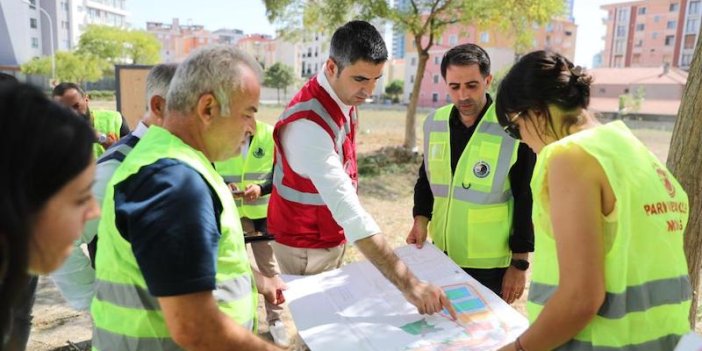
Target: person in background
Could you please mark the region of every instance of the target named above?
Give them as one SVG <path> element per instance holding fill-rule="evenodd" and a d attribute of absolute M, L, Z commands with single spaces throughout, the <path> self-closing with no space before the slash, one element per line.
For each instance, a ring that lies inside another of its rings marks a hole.
<path fill-rule="evenodd" d="M 374 220 L 361 206 L 357 193 L 358 180 L 355 137 L 357 125 L 356 110 L 371 94 L 387 60 L 387 49 L 381 35 L 369 22 L 351 21 L 337 29 L 332 36 L 329 56 L 321 72 L 307 82 L 291 101 L 274 128 L 273 137 L 276 144 L 276 153 L 272 192 L 268 210 L 268 229 L 275 239 L 273 248 L 282 272 L 286 274 L 311 275 L 337 268 L 342 264 L 346 240 L 353 242 L 363 255 L 423 314 L 434 314 L 445 308 L 455 317 L 455 313 L 444 292 L 438 287 L 419 280 L 394 253 Z"/>
<path fill-rule="evenodd" d="M 261 121 L 256 121 L 252 129 L 246 132 L 240 155 L 225 161 L 215 163 L 215 168 L 234 192 L 234 196 L 245 236 L 252 238 L 251 248 L 257 266 L 262 274 L 270 278 L 279 279 L 280 272 L 269 240 L 254 240 L 268 234 L 267 225 L 267 211 L 272 185 L 273 154 L 274 156 L 273 126 Z M 276 344 L 286 348 L 290 342 L 281 316 L 283 310 L 282 306 L 265 301 L 266 319 L 271 336 Z"/>
<path fill-rule="evenodd" d="M 588 110 L 592 77 L 560 54 L 548 51 L 535 51 L 524 56 L 512 67 L 499 86 L 496 107 L 498 121 L 509 135 L 526 144 L 538 155 L 531 187 L 534 197 L 533 219 L 536 237 L 536 247 L 527 307 L 531 325 L 520 337 L 500 350 L 641 350 L 654 351 L 673 350 L 681 336 L 690 330 L 688 319 L 692 294 L 683 246 L 683 236 L 689 213 L 688 195 L 659 159 L 643 145 L 621 121 L 601 125 Z"/>
<path fill-rule="evenodd" d="M 62 82 L 54 87 L 52 94 L 53 99 L 63 105 L 71 109 L 76 113 L 87 120 L 93 126 L 96 136 L 96 142 L 94 146 L 94 155 L 95 159 L 99 158 L 112 144 L 129 133 L 129 127 L 123 116 L 118 111 L 91 109 L 89 105 L 89 96 L 77 84 L 70 82 Z"/>
<path fill-rule="evenodd" d="M 270 302 L 280 304 L 276 291 L 285 289 L 285 285 L 252 269 L 246 253 L 242 228 L 231 192 L 213 166 L 213 162 L 227 160 L 239 152 L 247 125 L 253 122 L 258 109 L 262 71 L 259 63 L 243 51 L 225 45 L 212 45 L 193 51 L 177 68 L 166 97 L 167 110 L 162 127 L 151 126 L 113 175 L 106 188 L 102 217 L 98 229 L 99 244 L 96 259 L 96 289 L 91 308 L 94 325 L 92 347 L 97 350 L 147 350 L 170 349 L 205 350 L 274 350 L 278 348 L 253 334 L 257 323 L 257 298 L 259 291 Z"/>
<path fill-rule="evenodd" d="M 171 80 L 177 68 L 177 64 L 159 64 L 152 68 L 146 78 L 146 102 L 147 110 L 134 131 L 118 141 L 101 156 L 97 162 L 95 182 L 92 187 L 93 194 L 100 205 L 104 197 L 107 184 L 118 167 L 143 136 L 150 125 L 160 126 L 163 121 L 166 105 L 165 97 Z M 100 218 L 96 218 L 87 222 L 80 239 L 75 242 L 73 251 L 64 264 L 50 276 L 63 296 L 72 307 L 81 310 L 88 310 L 94 294 L 95 274 L 94 266 L 97 241 L 97 230 Z M 84 254 L 80 244 L 88 244 L 89 257 Z"/>
<path fill-rule="evenodd" d="M 534 250 L 533 229 L 531 221 L 532 197 L 529 185 L 536 155 L 525 145 L 521 145 L 506 135 L 496 121 L 494 100 L 487 92 L 492 80 L 490 72 L 490 58 L 485 50 L 474 44 L 463 44 L 446 51 L 441 63 L 441 72 L 453 102 L 432 112 L 424 121 L 424 158 L 414 190 L 413 226 L 405 242 L 422 247 L 429 233 L 434 244 L 445 253 L 467 273 L 509 303 L 516 301 L 522 294 L 526 284 L 526 271 L 529 267 L 528 254 Z"/>
<path fill-rule="evenodd" d="M 31 302 L 35 285 L 28 285 L 31 276 L 48 273 L 56 269 L 70 253 L 73 241 L 77 239 L 85 222 L 99 215 L 99 208 L 90 191 L 95 169 L 92 148 L 95 136 L 90 126 L 82 119 L 78 118 L 69 110 L 51 101 L 38 89 L 29 85 L 12 82 L 0 82 L 0 131 L 4 136 L 0 142 L 0 350 L 24 350 L 31 325 L 30 319 Z M 33 292 L 29 296 L 27 290 L 30 286 Z M 13 319 L 15 313 L 22 315 Z"/>

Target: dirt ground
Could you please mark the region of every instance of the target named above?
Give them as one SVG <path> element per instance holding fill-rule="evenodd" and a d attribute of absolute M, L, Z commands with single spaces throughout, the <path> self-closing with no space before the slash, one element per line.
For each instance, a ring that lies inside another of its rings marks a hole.
<path fill-rule="evenodd" d="M 408 167 L 398 167 L 393 173 L 370 177 L 362 177 L 359 191 L 362 203 L 368 212 L 372 214 L 393 246 L 404 245 L 404 239 L 411 226 L 412 193 L 416 175 L 417 167 L 413 165 Z M 67 350 L 80 350 L 85 348 L 91 335 L 90 326 L 91 321 L 87 313 L 75 311 L 68 307 L 49 279 L 41 278 L 37 299 L 34 309 L 34 326 L 30 337 L 29 350 L 54 350 L 60 348 Z M 404 137 L 404 110 L 375 110 L 367 108 L 361 110 L 358 143 L 360 154 L 368 154 L 376 151 L 382 147 L 401 145 Z M 634 132 L 660 159 L 665 160 L 671 137 L 672 123 L 659 122 L 655 123 L 635 122 L 627 122 L 634 128 Z M 257 118 L 272 123 L 276 120 L 283 108 L 263 106 Z M 361 259 L 356 249 L 351 247 L 346 258 L 347 263 Z M 525 293 L 523 298 L 514 305 L 517 310 L 524 313 Z M 265 323 L 261 323 L 259 331 L 263 337 L 270 338 Z M 114 106 L 112 102 L 99 102 L 93 104 L 108 108 Z M 285 319 L 292 333 L 294 327 L 288 314 Z M 421 128 L 417 128 L 418 145 L 421 146 Z M 293 349 L 306 349 L 296 341 Z M 260 320 L 265 320 L 262 308 L 259 308 Z M 419 121 L 426 113 L 420 112 L 418 116 Z"/>

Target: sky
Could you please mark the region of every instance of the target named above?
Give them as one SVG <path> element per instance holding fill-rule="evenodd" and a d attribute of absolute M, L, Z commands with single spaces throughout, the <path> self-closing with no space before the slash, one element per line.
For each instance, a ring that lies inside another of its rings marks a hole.
<path fill-rule="evenodd" d="M 275 27 L 267 21 L 263 0 L 208 0 L 186 1 L 158 0 L 130 0 L 126 2 L 128 11 L 130 11 L 132 28 L 145 29 L 147 21 L 170 23 L 173 18 L 179 18 L 181 24 L 193 24 L 204 25 L 206 29 L 213 31 L 221 28 L 242 29 L 246 34 L 257 33 L 275 35 Z M 592 67 L 592 57 L 604 48 L 603 38 L 606 32 L 602 19 L 606 16 L 606 12 L 600 9 L 601 5 L 619 2 L 623 0 L 575 0 L 574 7 L 574 15 L 578 30 L 576 44 L 575 64 L 587 67 Z"/>

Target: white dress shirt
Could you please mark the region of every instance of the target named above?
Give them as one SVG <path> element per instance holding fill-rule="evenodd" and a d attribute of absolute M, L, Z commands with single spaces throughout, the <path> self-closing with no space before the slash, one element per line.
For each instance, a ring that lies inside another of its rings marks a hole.
<path fill-rule="evenodd" d="M 322 127 L 310 120 L 301 119 L 288 124 L 281 130 L 280 139 L 288 163 L 293 170 L 302 177 L 310 179 L 330 211 L 335 221 L 343 228 L 347 240 L 351 242 L 371 236 L 380 232 L 380 228 L 371 216 L 362 207 L 356 191 L 349 176 L 345 172 L 340 155 L 335 152 L 333 141 Z M 333 98 L 348 119 L 351 107 L 342 102 L 331 87 L 323 71 L 316 76 L 319 85 Z"/>

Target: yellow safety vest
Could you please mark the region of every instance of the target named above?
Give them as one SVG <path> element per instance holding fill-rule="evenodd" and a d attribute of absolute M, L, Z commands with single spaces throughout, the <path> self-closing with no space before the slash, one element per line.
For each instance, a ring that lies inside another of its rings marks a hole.
<path fill-rule="evenodd" d="M 273 130 L 272 126 L 261 121 L 256 121 L 256 130 L 250 145 L 245 159 L 241 155 L 227 160 L 215 163 L 215 168 L 224 179 L 226 183 L 235 183 L 240 190 L 244 190 L 250 184 L 263 184 L 270 175 L 273 165 L 274 141 L 272 136 Z M 242 217 L 253 219 L 267 218 L 267 211 L 270 194 L 269 194 L 252 201 L 246 200 L 242 202 L 241 198 L 235 199 L 238 210 Z"/>
<path fill-rule="evenodd" d="M 604 259 L 606 298 L 594 319 L 569 342 L 561 346 L 557 350 L 592 350 L 669 351 L 674 349 L 681 335 L 689 331 L 688 317 L 691 301 L 691 290 L 683 247 L 683 233 L 688 217 L 688 198 L 681 186 L 665 167 L 630 131 L 623 122 L 619 121 L 576 133 L 544 147 L 539 154 L 531 184 L 534 197 L 533 219 L 536 236 L 532 278 L 527 307 L 530 320 L 534 321 L 558 286 L 559 272 L 556 247 L 549 210 L 550 202 L 546 186 L 549 162 L 556 149 L 580 147 L 597 160 L 604 171 L 617 200 L 613 216 L 605 226 L 606 255 Z"/>
<path fill-rule="evenodd" d="M 93 127 L 95 131 L 106 135 L 111 134 L 115 135 L 119 140 L 120 130 L 122 126 L 122 117 L 120 113 L 116 111 L 104 110 L 91 110 Z M 94 151 L 94 156 L 96 160 L 105 152 L 105 148 L 98 143 L 94 143 L 93 149 Z"/>
<path fill-rule="evenodd" d="M 215 192 L 222 206 L 222 212 L 219 219 L 221 234 L 218 246 L 216 289 L 213 293 L 222 312 L 247 329 L 254 330 L 256 323 L 257 292 L 245 247 L 241 225 L 230 191 L 204 155 L 164 129 L 152 126 L 118 169 L 108 184 L 103 205 L 102 218 L 99 225 L 100 249 L 96 265 L 96 293 L 90 308 L 94 321 L 93 346 L 94 350 L 180 350 L 171 337 L 157 299 L 148 292 L 146 284 L 129 242 L 122 237 L 115 224 L 114 187 L 144 167 L 164 158 L 170 158 L 180 160 L 197 171 Z"/>
<path fill-rule="evenodd" d="M 508 267 L 511 257 L 511 252 L 508 244 L 512 226 L 513 208 L 513 198 L 508 174 L 517 157 L 518 142 L 506 135 L 496 118 L 494 104 L 490 105 L 462 153 L 453 176 L 451 166 L 449 119 L 453 105 L 451 104 L 440 108 L 426 118 L 424 125 L 424 157 L 425 167 L 434 198 L 432 217 L 429 227 L 429 233 L 434 243 L 461 267 L 480 268 Z"/>

